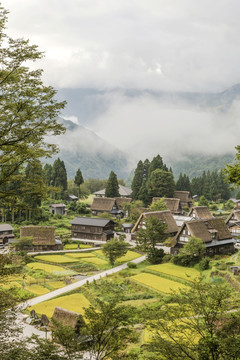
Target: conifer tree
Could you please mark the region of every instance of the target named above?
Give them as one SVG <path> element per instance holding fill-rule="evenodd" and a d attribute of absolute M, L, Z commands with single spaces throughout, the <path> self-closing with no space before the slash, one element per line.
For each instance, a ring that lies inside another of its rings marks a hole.
<path fill-rule="evenodd" d="M 117 178 L 117 176 L 112 170 L 110 173 L 106 187 L 105 194 L 106 197 L 118 197 L 120 196 L 119 191 L 119 186 Z"/>
<path fill-rule="evenodd" d="M 80 195 L 80 186 L 84 181 L 81 170 L 79 169 L 78 169 L 75 176 L 74 181 L 74 182 L 78 187 L 78 198 Z"/>
<path fill-rule="evenodd" d="M 131 196 L 133 200 L 137 200 L 138 198 L 139 192 L 142 185 L 144 172 L 144 166 L 142 161 L 140 160 L 137 165 L 137 167 L 135 170 L 133 179 L 131 187 L 132 188 L 132 192 Z"/>
<path fill-rule="evenodd" d="M 173 175 L 171 172 L 163 170 L 157 169 L 152 172 L 150 177 L 149 180 L 149 192 L 151 196 L 151 198 L 154 197 L 173 197 L 173 194 L 175 189 L 175 185 Z"/>
<path fill-rule="evenodd" d="M 157 156 L 153 158 L 149 166 L 148 175 L 148 177 L 150 177 L 151 173 L 157 169 L 162 169 L 167 170 L 166 165 L 163 164 L 162 156 L 158 155 Z"/>

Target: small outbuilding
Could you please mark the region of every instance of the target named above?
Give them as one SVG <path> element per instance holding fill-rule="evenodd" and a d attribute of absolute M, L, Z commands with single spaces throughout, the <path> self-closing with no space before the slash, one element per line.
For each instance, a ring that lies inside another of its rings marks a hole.
<path fill-rule="evenodd" d="M 7 245 L 11 243 L 14 239 L 14 237 L 13 230 L 14 230 L 12 226 L 8 224 L 0 224 L 0 245 Z"/>
<path fill-rule="evenodd" d="M 67 215 L 67 205 L 61 203 L 59 204 L 51 204 L 49 207 L 49 211 L 50 209 L 51 214 L 58 215 Z"/>
<path fill-rule="evenodd" d="M 70 327 L 76 331 L 76 333 L 79 333 L 80 328 L 85 324 L 85 322 L 82 315 L 78 313 L 71 311 L 65 309 L 60 307 L 55 307 L 55 309 L 52 318 L 53 320 L 53 324 L 52 324 L 54 327 L 54 321 L 61 324 L 61 325 Z"/>

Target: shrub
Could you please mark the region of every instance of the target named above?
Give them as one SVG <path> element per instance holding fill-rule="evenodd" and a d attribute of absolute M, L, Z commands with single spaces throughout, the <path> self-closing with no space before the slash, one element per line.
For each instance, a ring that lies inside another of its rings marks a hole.
<path fill-rule="evenodd" d="M 132 262 L 130 262 L 127 264 L 128 268 L 133 269 L 137 268 L 137 264 Z"/>
<path fill-rule="evenodd" d="M 164 255 L 164 250 L 162 249 L 158 249 L 154 248 L 154 249 L 151 248 L 148 253 L 147 258 L 148 261 L 152 264 L 161 264 L 162 262 L 162 260 L 165 254 Z"/>
<path fill-rule="evenodd" d="M 206 257 L 202 259 L 199 263 L 199 267 L 200 271 L 203 271 L 209 269 L 209 267 L 210 259 Z"/>
<path fill-rule="evenodd" d="M 162 260 L 163 263 L 171 262 L 173 260 L 173 256 L 169 254 L 168 254 L 164 255 L 164 256 Z"/>

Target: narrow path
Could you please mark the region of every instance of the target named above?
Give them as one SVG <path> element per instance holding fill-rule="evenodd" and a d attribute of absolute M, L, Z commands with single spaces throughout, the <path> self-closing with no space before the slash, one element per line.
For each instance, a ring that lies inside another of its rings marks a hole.
<path fill-rule="evenodd" d="M 84 279 L 71 284 L 59 289 L 53 291 L 49 293 L 36 297 L 18 305 L 17 309 L 22 310 L 26 308 L 51 299 L 55 297 L 63 294 L 70 291 L 75 290 L 75 289 L 84 285 L 88 282 L 93 282 L 94 280 L 98 280 L 108 275 L 110 275 L 118 272 L 122 270 L 127 268 L 127 263 L 125 263 L 121 265 L 94 275 L 87 277 Z M 137 264 L 145 260 L 146 256 L 145 255 L 133 260 L 130 261 Z"/>

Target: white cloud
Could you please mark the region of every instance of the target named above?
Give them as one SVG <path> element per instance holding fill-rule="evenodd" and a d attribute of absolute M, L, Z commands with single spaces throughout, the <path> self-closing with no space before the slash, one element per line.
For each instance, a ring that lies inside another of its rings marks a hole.
<path fill-rule="evenodd" d="M 2 0 L 2 4 L 10 10 L 8 31 L 15 36 L 23 36 L 38 44 L 42 50 L 46 50 L 46 58 L 41 64 L 45 70 L 45 79 L 54 86 L 65 87 L 84 87 L 107 88 L 116 87 L 195 91 L 213 91 L 223 89 L 240 81 L 239 65 L 240 57 L 239 35 L 240 29 L 239 15 L 240 3 L 236 0 L 217 0 L 196 2 L 191 0 L 122 0 L 117 2 L 110 0 L 50 0 Z"/>

